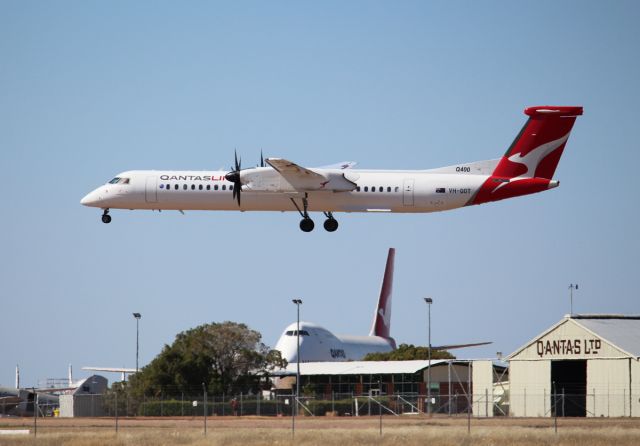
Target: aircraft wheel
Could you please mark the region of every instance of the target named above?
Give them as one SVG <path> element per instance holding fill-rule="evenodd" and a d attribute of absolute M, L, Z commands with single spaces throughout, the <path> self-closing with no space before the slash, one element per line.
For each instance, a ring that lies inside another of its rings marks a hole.
<path fill-rule="evenodd" d="M 338 224 L 337 220 L 333 218 L 329 218 L 325 220 L 324 225 L 324 229 L 329 232 L 333 232 L 337 230 L 339 225 Z"/>
<path fill-rule="evenodd" d="M 106 224 L 110 223 L 112 219 L 110 215 L 106 214 L 103 214 L 102 217 L 102 222 Z"/>
<path fill-rule="evenodd" d="M 314 221 L 309 218 L 303 218 L 300 222 L 300 229 L 304 232 L 311 232 L 314 228 Z"/>

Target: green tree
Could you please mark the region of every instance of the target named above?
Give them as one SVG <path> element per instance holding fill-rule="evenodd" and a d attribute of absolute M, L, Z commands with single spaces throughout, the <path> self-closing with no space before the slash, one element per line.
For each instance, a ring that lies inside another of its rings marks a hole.
<path fill-rule="evenodd" d="M 164 346 L 161 352 L 152 362 L 130 378 L 130 385 L 133 393 L 138 395 L 157 396 L 162 392 L 191 393 L 205 382 L 208 392 L 219 394 L 234 391 L 258 391 L 260 380 L 269 370 L 287 365 L 278 352 L 270 349 L 261 342 L 261 334 L 242 323 L 228 322 L 205 324 L 178 334 L 173 344 Z"/>
<path fill-rule="evenodd" d="M 368 353 L 362 360 L 369 361 L 391 361 L 414 360 L 424 360 L 428 359 L 428 347 L 424 346 L 415 346 L 411 344 L 400 344 L 397 349 L 390 352 L 380 353 Z M 432 347 L 431 354 L 431 359 L 455 359 L 455 357 L 446 350 L 434 350 Z"/>

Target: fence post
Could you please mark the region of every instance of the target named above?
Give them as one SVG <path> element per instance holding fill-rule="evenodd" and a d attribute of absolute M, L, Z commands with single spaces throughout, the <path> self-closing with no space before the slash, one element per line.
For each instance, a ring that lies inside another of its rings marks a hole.
<path fill-rule="evenodd" d="M 334 396 L 334 392 L 332 389 L 332 412 L 335 412 L 335 405 Z"/>
<path fill-rule="evenodd" d="M 205 383 L 203 381 L 202 385 L 203 389 L 203 399 L 204 403 L 203 404 L 204 424 L 204 434 L 206 437 L 207 433 L 207 395 Z"/>
<path fill-rule="evenodd" d="M 33 405 L 32 405 L 34 413 L 34 437 L 38 436 L 37 435 L 37 394 L 35 388 L 35 387 L 32 388 L 33 394 Z"/>
<path fill-rule="evenodd" d="M 115 395 L 115 429 L 117 435 L 118 433 L 118 393 L 116 388 Z"/>
<path fill-rule="evenodd" d="M 553 404 L 554 422 L 554 426 L 555 434 L 557 434 L 557 406 L 557 402 L 556 385 L 554 381 L 552 384 L 553 399 L 552 397 Z"/>
<path fill-rule="evenodd" d="M 379 399 L 378 403 L 379 411 L 379 435 L 382 436 L 382 407 L 381 400 L 382 394 L 380 380 L 378 380 L 378 388 L 379 396 L 378 394 Z"/>

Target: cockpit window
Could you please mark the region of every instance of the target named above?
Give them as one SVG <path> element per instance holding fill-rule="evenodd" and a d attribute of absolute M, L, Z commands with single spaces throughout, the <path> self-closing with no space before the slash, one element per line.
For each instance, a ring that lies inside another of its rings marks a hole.
<path fill-rule="evenodd" d="M 129 184 L 130 180 L 129 178 L 124 178 L 116 177 L 109 181 L 109 184 Z"/>
<path fill-rule="evenodd" d="M 290 330 L 285 333 L 288 336 L 297 336 L 297 330 Z M 305 330 L 300 330 L 300 336 L 310 336 L 308 332 Z"/>

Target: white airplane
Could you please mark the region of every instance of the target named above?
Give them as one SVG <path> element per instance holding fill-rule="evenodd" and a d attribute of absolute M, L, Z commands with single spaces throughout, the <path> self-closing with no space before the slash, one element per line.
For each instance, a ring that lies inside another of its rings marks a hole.
<path fill-rule="evenodd" d="M 382 352 L 390 352 L 396 348 L 395 340 L 390 336 L 391 301 L 394 268 L 395 248 L 390 248 L 388 254 L 381 290 L 369 336 L 346 336 L 336 335 L 325 328 L 313 323 L 301 321 L 299 325 L 300 362 L 339 361 L 361 360 L 367 353 Z M 290 363 L 297 362 L 297 354 L 298 324 L 295 322 L 287 327 L 276 344 L 275 349 L 280 351 L 283 359 Z"/>
<path fill-rule="evenodd" d="M 391 303 L 393 284 L 395 249 L 389 248 L 381 289 L 369 336 L 337 335 L 325 328 L 313 323 L 300 321 L 299 328 L 296 321 L 285 328 L 274 349 L 281 351 L 282 358 L 290 364 L 297 361 L 298 355 L 297 343 L 299 338 L 300 362 L 353 361 L 362 360 L 368 353 L 389 352 L 396 349 L 396 341 L 390 336 L 391 318 Z M 478 343 L 432 346 L 433 350 L 444 350 L 485 345 L 492 342 L 478 342 Z"/>
<path fill-rule="evenodd" d="M 315 225 L 308 212 L 323 212 L 326 217 L 324 228 L 331 233 L 339 227 L 334 212 L 374 212 L 417 213 L 442 211 L 540 192 L 558 186 L 560 182 L 552 178 L 575 120 L 584 110 L 578 106 L 537 106 L 524 109 L 529 118 L 503 157 L 499 159 L 460 164 L 429 170 L 353 170 L 354 162 L 318 168 L 305 168 L 285 159 L 269 158 L 258 167 L 243 169 L 236 155 L 233 171 L 128 171 L 119 174 L 106 184 L 92 191 L 81 200 L 82 205 L 103 209 L 102 222 L 111 223 L 110 209 L 186 210 L 297 211 L 301 216 L 300 229 L 306 232 L 312 231 Z"/>

